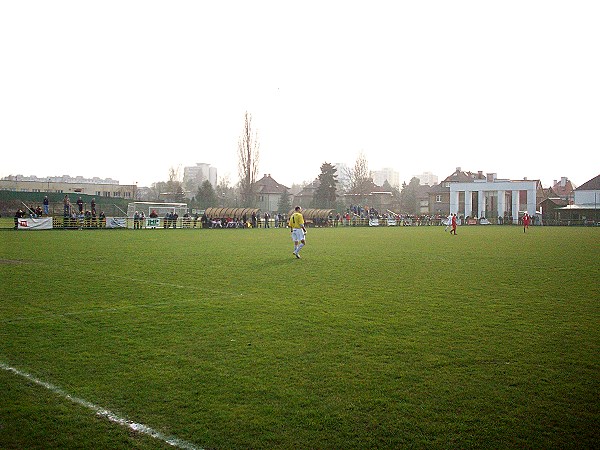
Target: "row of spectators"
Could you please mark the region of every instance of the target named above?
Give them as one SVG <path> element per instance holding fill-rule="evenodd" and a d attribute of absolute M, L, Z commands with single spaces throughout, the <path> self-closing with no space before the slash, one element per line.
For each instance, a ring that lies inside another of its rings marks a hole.
<path fill-rule="evenodd" d="M 63 226 L 66 228 L 79 228 L 83 227 L 88 228 L 104 228 L 106 225 L 106 216 L 102 210 L 99 215 L 93 214 L 91 210 L 87 210 L 82 214 L 73 213 L 69 216 L 63 218 Z"/>
<path fill-rule="evenodd" d="M 261 216 L 253 212 L 248 218 L 248 214 L 243 214 L 242 217 L 207 217 L 205 213 L 201 218 L 202 228 L 209 228 L 269 228 L 272 226 L 278 228 L 282 227 L 287 228 L 287 219 L 285 214 L 273 214 L 265 213 Z"/>
<path fill-rule="evenodd" d="M 446 216 L 438 215 L 427 215 L 398 214 L 388 211 L 383 213 L 372 207 L 365 207 L 358 205 L 351 205 L 342 216 L 336 214 L 335 218 L 330 218 L 329 222 L 336 226 L 339 224 L 349 226 L 365 220 L 377 219 L 382 220 L 395 219 L 398 225 L 407 226 L 417 225 L 422 226 L 441 225 Z"/>

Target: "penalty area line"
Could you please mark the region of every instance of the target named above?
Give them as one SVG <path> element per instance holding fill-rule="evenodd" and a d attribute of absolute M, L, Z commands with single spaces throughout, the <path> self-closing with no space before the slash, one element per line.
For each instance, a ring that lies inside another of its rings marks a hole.
<path fill-rule="evenodd" d="M 191 443 L 173 436 L 168 436 L 150 427 L 143 424 L 134 422 L 88 401 L 71 395 L 57 386 L 39 379 L 28 373 L 8 365 L 0 362 L 0 369 L 14 374 L 26 379 L 35 384 L 43 387 L 57 395 L 86 408 L 92 411 L 97 415 L 105 418 L 114 423 L 128 428 L 134 431 L 145 434 L 172 446 L 183 449 L 190 450 L 201 450 L 200 448 Z"/>

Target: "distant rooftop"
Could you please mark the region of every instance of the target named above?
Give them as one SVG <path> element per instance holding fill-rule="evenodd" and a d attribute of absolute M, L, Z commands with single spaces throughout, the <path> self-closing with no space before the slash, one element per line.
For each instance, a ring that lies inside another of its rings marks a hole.
<path fill-rule="evenodd" d="M 68 175 L 56 176 L 38 177 L 34 175 L 26 176 L 20 174 L 16 175 L 11 175 L 1 178 L 5 181 L 23 181 L 44 182 L 67 183 L 74 183 L 81 184 L 85 183 L 92 184 L 104 184 L 119 185 L 119 181 L 111 178 L 102 179 L 98 177 L 89 178 L 85 178 L 81 176 L 72 177 Z"/>

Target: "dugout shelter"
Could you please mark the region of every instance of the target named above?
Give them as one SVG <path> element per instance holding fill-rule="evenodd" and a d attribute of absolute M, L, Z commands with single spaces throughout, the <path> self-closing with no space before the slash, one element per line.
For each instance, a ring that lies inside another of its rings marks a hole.
<path fill-rule="evenodd" d="M 329 223 L 329 219 L 335 217 L 336 213 L 334 209 L 302 209 L 302 214 L 304 218 L 305 222 L 307 226 L 323 226 L 332 225 Z M 294 213 L 293 209 L 288 213 L 288 218 Z"/>
<path fill-rule="evenodd" d="M 258 217 L 260 214 L 260 209 L 256 208 L 245 208 L 237 207 L 239 208 L 225 207 L 210 207 L 205 210 L 205 215 L 209 218 L 217 219 L 232 218 L 239 219 L 243 218 L 245 213 L 247 220 L 249 220 L 254 212 Z"/>

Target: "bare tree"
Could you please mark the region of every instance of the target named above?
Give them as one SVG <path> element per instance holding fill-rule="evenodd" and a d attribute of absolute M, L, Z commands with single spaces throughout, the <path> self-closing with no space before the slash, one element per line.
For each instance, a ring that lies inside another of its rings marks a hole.
<path fill-rule="evenodd" d="M 180 167 L 176 168 L 172 166 L 172 167 L 169 168 L 169 175 L 168 182 L 173 183 L 180 180 Z"/>
<path fill-rule="evenodd" d="M 363 152 L 361 151 L 357 158 L 353 168 L 347 170 L 346 175 L 349 181 L 349 191 L 353 194 L 368 194 L 373 184 L 368 167 L 368 163 Z"/>
<path fill-rule="evenodd" d="M 180 180 L 180 168 L 170 167 L 168 171 L 168 181 L 161 181 L 152 183 L 149 193 L 149 200 L 158 201 L 162 200 L 165 201 L 174 201 L 176 202 L 183 201 L 185 195 L 182 182 Z"/>
<path fill-rule="evenodd" d="M 239 186 L 235 187 L 230 184 L 229 176 L 225 175 L 227 176 L 220 177 L 219 181 L 215 189 L 220 201 L 220 206 L 227 207 L 239 207 Z"/>
<path fill-rule="evenodd" d="M 185 199 L 185 194 L 182 183 L 180 180 L 180 172 L 179 168 L 170 167 L 169 172 L 169 178 L 167 182 L 167 188 L 168 192 L 166 192 L 165 198 L 170 201 L 177 202 L 181 202 Z"/>
<path fill-rule="evenodd" d="M 242 203 L 243 206 L 253 206 L 255 202 L 255 195 L 254 188 L 256 179 L 258 174 L 259 148 L 257 133 L 252 131 L 252 116 L 246 111 L 245 116 L 243 132 L 238 141 L 238 171 L 240 180 L 239 184 Z"/>

